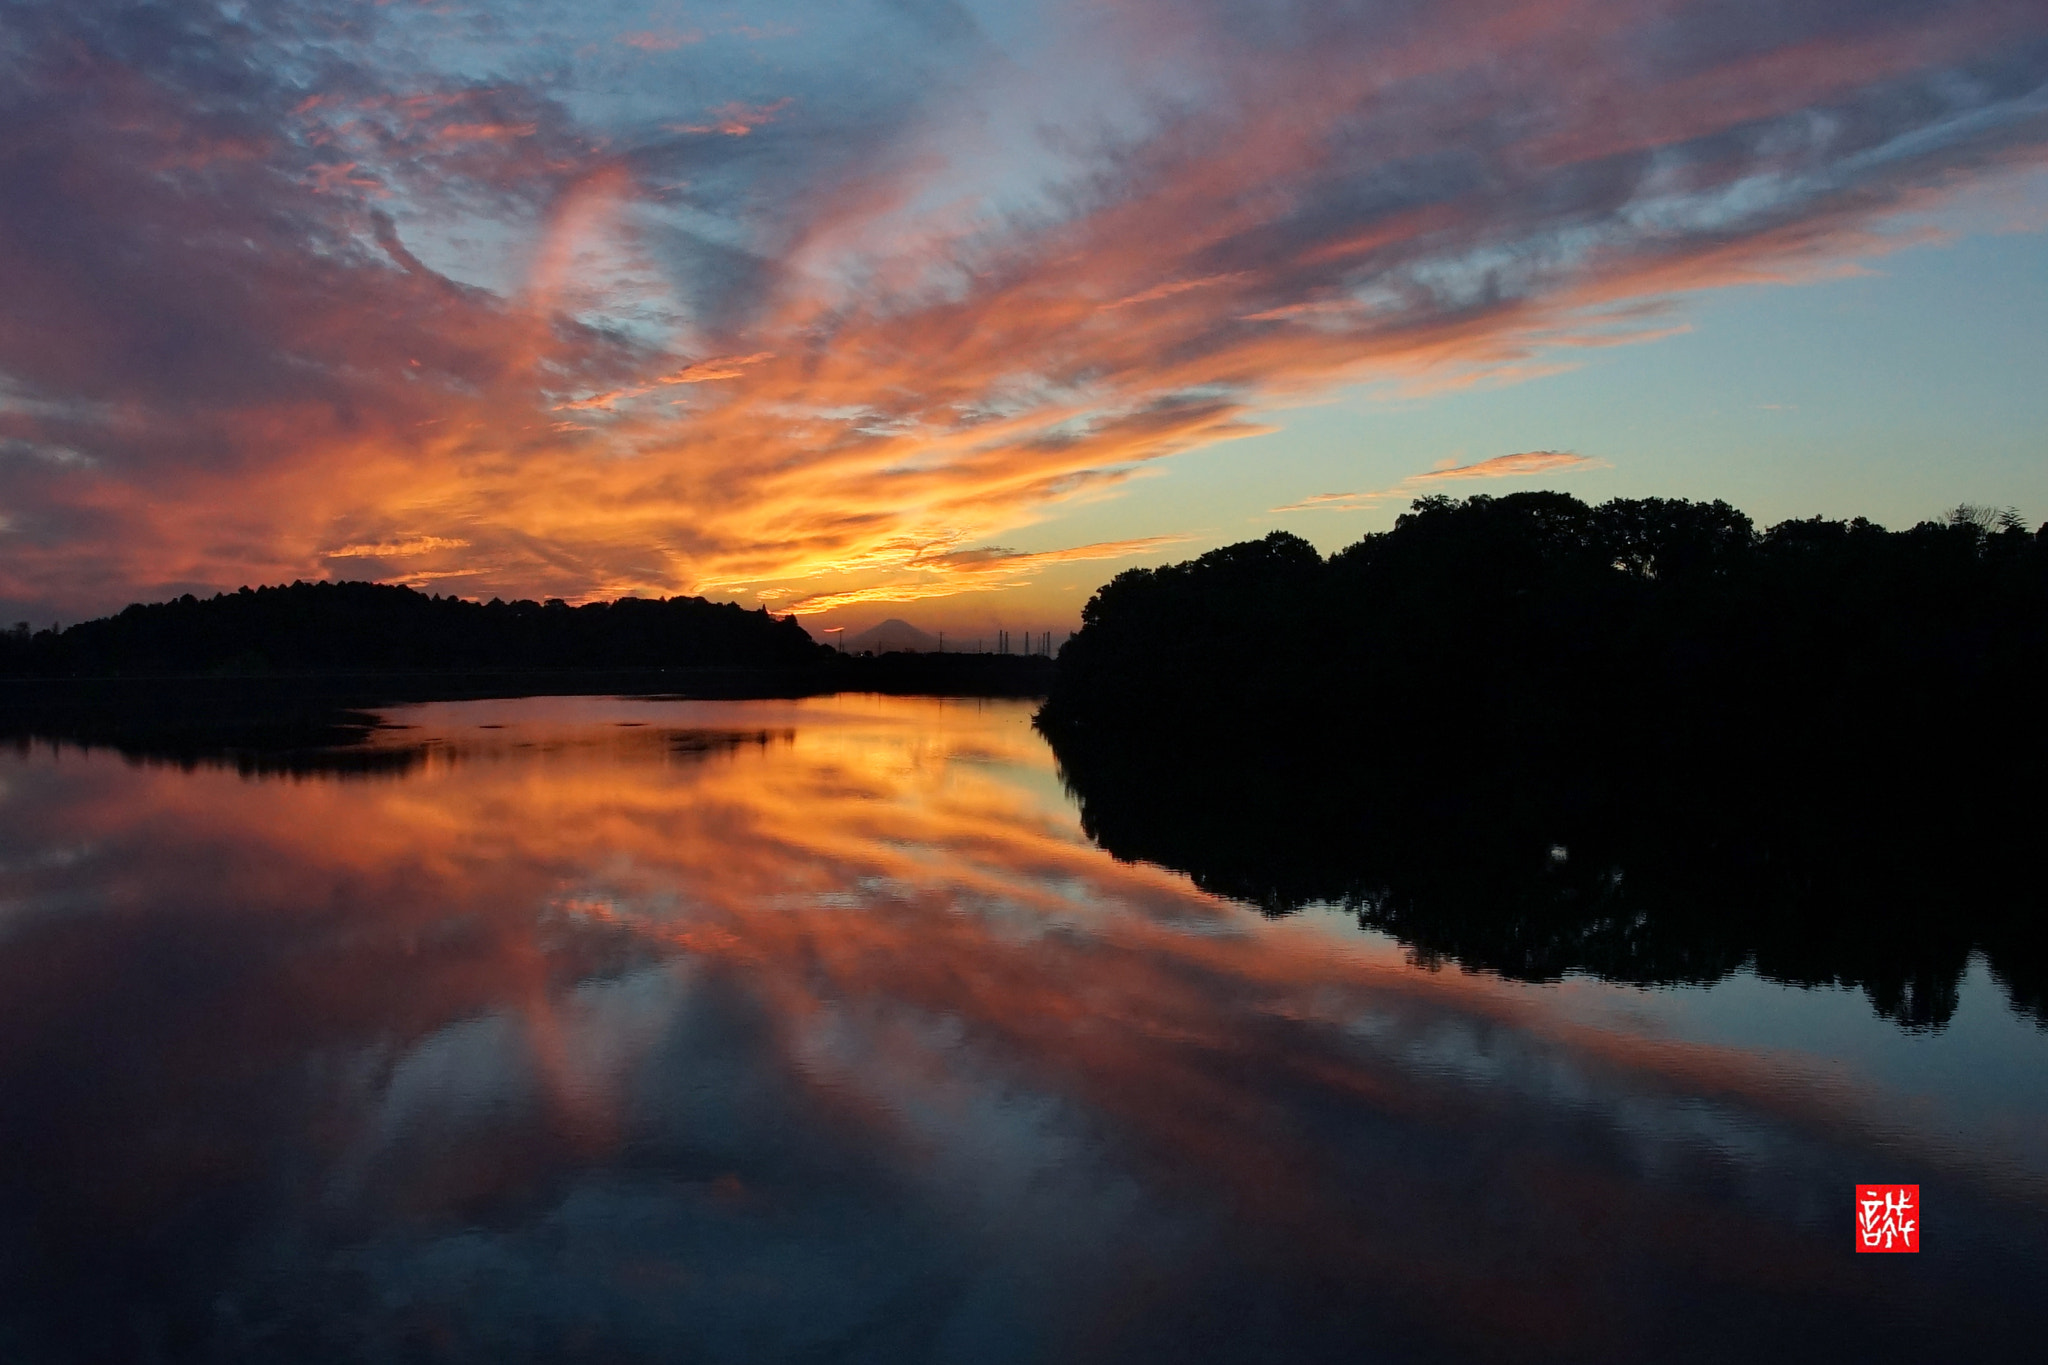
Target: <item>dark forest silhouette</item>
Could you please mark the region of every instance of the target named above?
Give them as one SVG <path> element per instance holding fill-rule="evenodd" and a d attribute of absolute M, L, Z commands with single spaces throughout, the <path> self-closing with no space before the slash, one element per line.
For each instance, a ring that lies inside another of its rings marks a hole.
<path fill-rule="evenodd" d="M 388 766 L 388 758 L 350 751 L 376 723 L 373 710 L 396 703 L 551 694 L 685 695 L 700 698 L 790 697 L 842 691 L 985 696 L 1041 696 L 1054 666 L 1049 658 L 996 654 L 846 655 L 813 641 L 795 620 L 697 598 L 635 599 L 570 606 L 560 601 L 474 602 L 371 583 L 302 583 L 145 605 L 62 630 L 0 632 L 0 739 L 112 746 L 140 760 L 233 764 L 249 771 L 367 772 Z"/>
<path fill-rule="evenodd" d="M 374 583 L 320 581 L 130 606 L 115 616 L 31 634 L 22 626 L 0 636 L 0 675 L 65 675 L 320 672 L 399 669 L 705 667 L 790 667 L 817 663 L 827 652 L 793 620 L 693 597 L 618 600 L 571 606 L 559 599 L 475 602 Z"/>
<path fill-rule="evenodd" d="M 693 597 L 618 600 L 571 606 L 559 599 L 477 602 L 390 585 L 319 581 L 134 605 L 111 617 L 33 633 L 24 623 L 0 634 L 0 679 L 72 680 L 90 685 L 61 694 L 89 701 L 100 711 L 221 712 L 348 699 L 347 706 L 527 693 L 685 690 L 703 696 L 784 696 L 836 690 L 975 695 L 1042 696 L 1054 667 L 1049 657 L 1003 653 L 844 654 L 813 640 L 795 619 Z M 167 692 L 119 684 L 177 678 L 184 684 Z M 48 714 L 43 698 L 22 693 L 13 699 Z M 675 670 L 695 671 L 689 678 L 654 675 Z M 324 680 L 351 679 L 339 691 Z"/>
<path fill-rule="evenodd" d="M 2048 1019 L 2048 930 L 2040 840 L 2048 730 L 2038 695 L 2048 655 L 2048 542 L 2007 516 L 1968 510 L 1897 533 L 1865 522 L 1795 521 L 1760 532 L 1727 504 L 1635 499 L 1592 507 L 1558 493 L 1420 501 L 1389 530 L 1324 559 L 1302 539 L 1280 532 L 1181 564 L 1122 573 L 1090 601 L 1040 717 L 1092 834 L 1116 855 L 1186 869 L 1205 887 L 1284 913 L 1314 901 L 1346 902 L 1365 924 L 1398 934 L 1419 954 L 1539 980 L 1577 969 L 1638 983 L 1712 980 L 1749 962 L 1775 980 L 1862 985 L 1882 1013 L 1914 1026 L 1945 1022 L 1970 952 L 1981 949 L 2018 1006 Z"/>

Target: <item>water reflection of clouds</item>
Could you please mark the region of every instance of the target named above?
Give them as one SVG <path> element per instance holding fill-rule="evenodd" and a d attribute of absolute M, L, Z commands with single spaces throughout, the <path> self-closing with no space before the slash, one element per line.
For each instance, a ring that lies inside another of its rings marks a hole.
<path fill-rule="evenodd" d="M 256 1224 L 221 1236 L 292 1244 L 294 1260 L 233 1292 L 291 1318 L 356 1284 L 360 1349 L 424 1322 L 468 1339 L 568 1341 L 573 1324 L 597 1322 L 628 1352 L 684 1337 L 715 1359 L 836 1349 L 854 1357 L 1106 1355 L 1199 1342 L 1315 1354 L 1519 1342 L 1584 1358 L 1728 1338 L 1727 1310 L 1803 1288 L 1793 1327 L 1857 1308 L 1887 1332 L 1905 1321 L 1832 1257 L 1838 1186 L 1878 1159 L 1942 1173 L 1953 1226 L 2039 1232 L 2041 1190 L 1906 1125 L 1874 1130 L 1841 1093 L 1752 1050 L 1625 1029 L 1567 1006 L 1567 993 L 1408 964 L 1391 943 L 1304 919 L 1273 923 L 1197 893 L 1174 873 L 1108 860 L 1042 792 L 1049 761 L 1018 708 L 838 698 L 818 704 L 503 703 L 406 717 L 491 760 L 426 763 L 398 783 L 282 782 L 132 768 L 105 757 L 17 765 L 16 826 L 0 839 L 10 897 L 73 896 L 66 910 L 15 917 L 0 966 L 0 1087 L 36 1082 L 22 1038 L 99 1038 L 74 1064 L 108 1070 L 91 1105 L 68 1099 L 8 1133 L 54 1153 L 84 1124 L 188 1125 L 139 1156 L 140 1206 L 234 1185 L 237 1171 L 276 1171 Z M 103 1132 L 56 1162 L 53 1189 L 86 1183 L 113 1153 Z M 61 832 L 98 850 L 80 868 L 29 868 L 20 854 Z M 1964 1287 L 1960 1260 L 1941 1279 L 1943 1300 L 2007 1311 L 2009 1280 Z M 775 733 L 678 765 L 664 734 Z M 91 990 L 134 992 L 115 1027 L 92 1019 Z M 136 1212 L 85 1202 L 103 1237 Z"/>

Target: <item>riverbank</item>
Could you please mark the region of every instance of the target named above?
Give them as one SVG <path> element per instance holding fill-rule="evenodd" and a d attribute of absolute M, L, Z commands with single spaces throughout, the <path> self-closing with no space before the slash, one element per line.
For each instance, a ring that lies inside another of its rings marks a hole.
<path fill-rule="evenodd" d="M 1053 680 L 1054 662 L 1046 657 L 990 654 L 892 654 L 881 656 L 837 656 L 802 667 L 732 667 L 463 670 L 0 678 L 0 741 L 107 746 L 138 757 L 193 760 L 344 746 L 359 742 L 376 726 L 376 710 L 411 703 L 537 696 L 620 695 L 710 699 L 788 698 L 846 692 L 942 696 L 1035 697 L 1044 695 Z"/>

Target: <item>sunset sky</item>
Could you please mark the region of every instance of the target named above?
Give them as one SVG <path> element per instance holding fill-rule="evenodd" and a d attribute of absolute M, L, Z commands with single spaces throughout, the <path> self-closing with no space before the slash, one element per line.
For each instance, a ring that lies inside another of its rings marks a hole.
<path fill-rule="evenodd" d="M 373 578 L 474 597 L 708 594 L 855 631 L 890 615 L 968 635 L 1071 627 L 1089 590 L 1113 573 L 1286 527 L 1330 550 L 1387 525 L 1412 497 L 1554 487 L 1582 496 L 1726 497 L 1763 522 L 1824 513 L 1906 525 L 1964 500 L 2048 517 L 2048 5 L 2032 0 L 827 0 L 704 6 L 592 0 L 9 1 L 0 11 L 0 621 L 68 622 L 140 600 L 298 578 Z"/>

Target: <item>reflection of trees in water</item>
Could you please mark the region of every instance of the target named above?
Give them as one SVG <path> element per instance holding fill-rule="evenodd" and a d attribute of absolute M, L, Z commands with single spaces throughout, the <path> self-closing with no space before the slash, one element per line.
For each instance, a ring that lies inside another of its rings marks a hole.
<path fill-rule="evenodd" d="M 194 769 L 227 767 L 246 775 L 397 776 L 416 770 L 434 754 L 450 759 L 503 747 L 478 734 L 466 742 L 418 737 L 379 718 L 383 709 L 413 703 L 549 696 L 685 696 L 673 690 L 687 684 L 690 698 L 807 696 L 813 689 L 774 672 L 739 670 L 583 670 L 570 672 L 320 675 L 0 680 L 0 742 L 24 753 L 36 747 L 114 750 L 139 765 Z M 673 748 L 672 759 L 684 760 L 695 750 L 729 747 L 721 732 L 647 731 L 621 726 L 612 747 Z"/>
<path fill-rule="evenodd" d="M 1455 793 L 1439 774 L 1346 770 L 1332 778 L 1312 740 L 1288 758 L 1221 745 L 1186 755 L 1094 747 L 1065 737 L 1053 745 L 1087 833 L 1115 857 L 1180 869 L 1204 889 L 1282 916 L 1314 903 L 1344 905 L 1364 927 L 1394 935 L 1426 966 L 1452 962 L 1524 980 L 1555 980 L 1572 971 L 1639 985 L 1712 982 L 1746 966 L 1779 983 L 1861 987 L 1880 1014 L 1909 1028 L 1940 1027 L 1952 1017 L 1971 954 L 1980 950 L 2016 1008 L 2048 1023 L 2039 892 L 2002 831 L 1925 830 L 1908 839 L 1871 817 L 1872 802 L 1834 805 L 1837 818 L 1790 821 L 1754 788 L 1695 787 L 1681 804 L 1651 799 L 1634 810 L 1578 808 L 1537 783 L 1515 791 L 1513 774 L 1493 774 L 1479 795 Z"/>
<path fill-rule="evenodd" d="M 203 769 L 231 769 L 245 777 L 396 777 L 415 772 L 431 761 L 452 764 L 524 750 L 604 747 L 632 751 L 673 764 L 684 764 L 794 740 L 792 728 L 760 729 L 674 728 L 621 723 L 614 730 L 589 725 L 572 739 L 524 740 L 509 736 L 480 740 L 473 735 L 455 740 L 438 735 L 415 740 L 363 713 L 336 712 L 329 723 L 224 726 L 217 728 L 178 726 L 155 730 L 135 725 L 108 732 L 88 727 L 57 727 L 13 735 L 9 740 L 24 756 L 36 748 L 110 749 L 138 766 L 175 768 L 187 772 Z M 503 725 L 485 725 L 478 730 L 503 731 Z"/>
<path fill-rule="evenodd" d="M 1341 901 L 1418 952 L 1537 980 L 1577 969 L 1640 983 L 1713 980 L 1747 963 L 1778 981 L 1861 985 L 1882 1013 L 1912 1027 L 1946 1022 L 1971 952 L 1982 950 L 2017 1007 L 2048 1020 L 2043 884 L 2036 859 L 2048 736 L 2036 693 L 2048 660 L 2048 540 L 2007 515 L 1968 509 L 1897 534 L 1863 522 L 1790 522 L 1760 533 L 1727 505 L 1621 500 L 1594 508 L 1557 493 L 1421 502 L 1393 528 L 1327 558 L 1283 532 L 1177 565 L 1122 573 L 1089 603 L 1039 724 L 1053 741 L 1091 832 L 1111 853 L 1185 869 L 1204 887 L 1283 913 L 1310 901 Z"/>
<path fill-rule="evenodd" d="M 419 766 L 426 755 L 417 745 L 365 746 L 364 741 L 379 725 L 376 716 L 338 706 L 220 709 L 182 714 L 172 707 L 130 708 L 0 714 L 0 740 L 25 756 L 38 749 L 113 750 L 138 766 L 175 768 L 189 772 L 204 768 L 232 768 L 247 776 L 329 773 L 337 775 L 403 774 Z"/>

